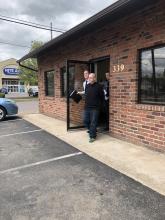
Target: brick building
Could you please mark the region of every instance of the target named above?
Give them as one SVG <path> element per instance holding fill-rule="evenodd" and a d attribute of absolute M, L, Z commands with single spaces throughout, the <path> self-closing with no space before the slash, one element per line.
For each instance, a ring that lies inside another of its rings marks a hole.
<path fill-rule="evenodd" d="M 67 128 L 78 128 L 82 126 L 82 116 L 84 100 L 77 104 L 75 103 L 67 96 L 73 89 L 82 90 L 83 74 L 83 70 L 87 68 L 96 73 L 98 82 L 103 81 L 105 72 L 110 71 L 110 106 L 109 104 L 110 115 L 109 119 L 110 135 L 122 139 L 158 150 L 165 151 L 165 0 L 120 0 L 107 8 L 63 34 L 42 46 L 42 47 L 26 55 L 17 62 L 20 62 L 31 57 L 37 58 L 38 62 L 39 94 L 39 104 L 40 112 L 67 121 Z"/>

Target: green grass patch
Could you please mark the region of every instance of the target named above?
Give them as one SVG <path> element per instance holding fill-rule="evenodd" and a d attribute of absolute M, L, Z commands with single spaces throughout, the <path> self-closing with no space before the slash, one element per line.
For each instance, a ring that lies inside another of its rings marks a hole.
<path fill-rule="evenodd" d="M 4 93 L 0 93 L 0 98 L 5 98 L 5 94 Z"/>

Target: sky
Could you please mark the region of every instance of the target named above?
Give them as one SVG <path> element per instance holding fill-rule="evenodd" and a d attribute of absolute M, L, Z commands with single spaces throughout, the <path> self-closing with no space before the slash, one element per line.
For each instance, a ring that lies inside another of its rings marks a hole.
<path fill-rule="evenodd" d="M 0 0 L 0 17 L 5 16 L 13 18 L 20 19 L 49 26 L 51 21 L 53 23 L 53 27 L 64 30 L 68 30 L 73 27 L 90 17 L 96 13 L 117 1 L 118 0 L 78 0 L 71 0 L 73 1 L 65 0 L 29 0 L 25 1 L 17 0 Z M 14 58 L 18 59 L 20 58 L 29 52 L 32 41 L 36 41 L 34 40 L 45 42 L 49 41 L 51 38 L 50 31 L 43 30 L 30 27 L 5 21 L 0 20 L 0 61 L 5 60 L 10 58 Z M 20 45 L 27 47 L 12 46 L 3 43 L 8 43 Z M 59 33 L 53 31 L 53 38 L 58 37 Z"/>

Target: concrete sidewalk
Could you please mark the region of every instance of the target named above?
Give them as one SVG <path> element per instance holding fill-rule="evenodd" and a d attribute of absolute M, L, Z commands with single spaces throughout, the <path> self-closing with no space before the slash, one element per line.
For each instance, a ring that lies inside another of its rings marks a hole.
<path fill-rule="evenodd" d="M 85 130 L 81 130 L 66 132 L 66 122 L 59 120 L 40 114 L 30 114 L 26 115 L 22 115 L 24 119 L 34 124 L 52 134 L 66 142 L 70 144 L 81 151 L 111 167 L 143 184 L 165 196 L 165 154 L 153 151 L 149 149 L 145 148 L 132 144 L 116 139 L 104 134 L 99 134 L 97 141 L 93 143 L 88 143 L 88 135 Z"/>

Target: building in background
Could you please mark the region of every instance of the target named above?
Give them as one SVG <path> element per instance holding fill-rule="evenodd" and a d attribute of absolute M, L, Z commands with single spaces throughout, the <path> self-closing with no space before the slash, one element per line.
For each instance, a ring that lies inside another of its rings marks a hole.
<path fill-rule="evenodd" d="M 19 75 L 20 73 L 19 66 L 16 61 L 16 59 L 12 58 L 0 62 L 0 88 L 6 88 L 9 94 L 10 93 L 23 93 L 27 92 L 27 89 L 23 82 L 20 79 Z"/>

